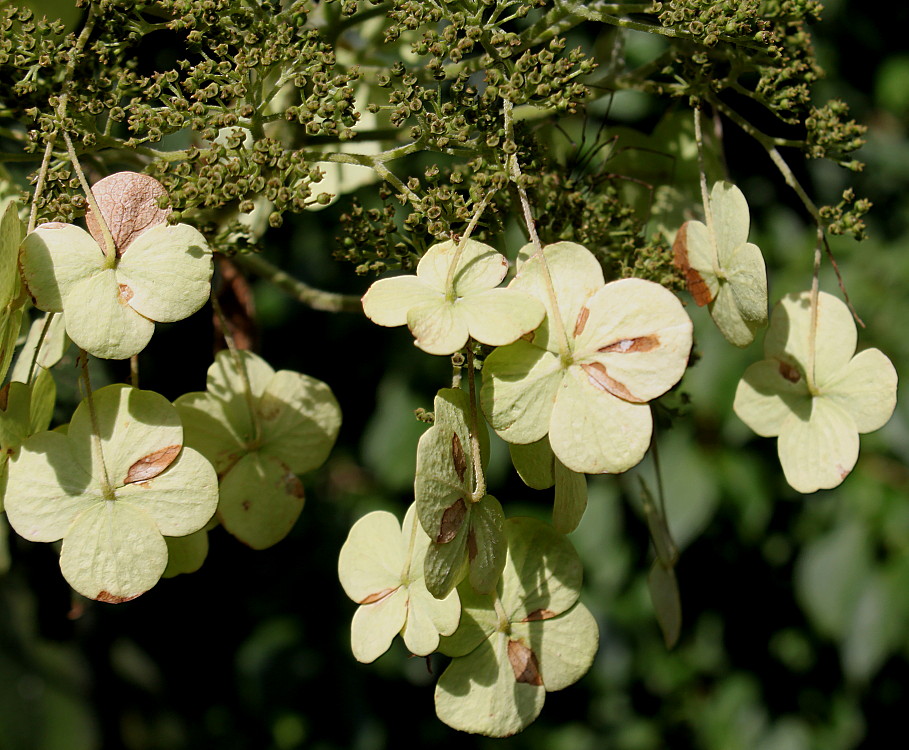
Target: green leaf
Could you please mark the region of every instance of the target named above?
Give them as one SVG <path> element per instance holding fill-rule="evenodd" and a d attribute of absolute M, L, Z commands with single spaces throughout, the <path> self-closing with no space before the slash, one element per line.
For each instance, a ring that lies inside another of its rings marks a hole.
<path fill-rule="evenodd" d="M 466 558 L 471 582 L 479 591 L 488 592 L 495 586 L 504 563 L 503 511 L 497 500 L 488 494 L 474 502 L 476 478 L 469 427 L 469 397 L 461 389 L 442 389 L 434 401 L 435 421 L 419 440 L 414 491 L 420 523 L 431 539 L 424 569 L 427 589 L 441 599 L 460 581 Z M 488 454 L 488 437 L 483 426 L 480 432 L 481 458 Z"/>
<path fill-rule="evenodd" d="M 585 476 L 566 467 L 554 456 L 547 437 L 533 443 L 523 445 L 513 443 L 509 445 L 512 462 L 525 484 L 535 489 L 546 489 L 555 485 L 553 512 L 553 527 L 561 533 L 569 533 L 577 527 L 587 506 L 587 486 Z"/>
<path fill-rule="evenodd" d="M 376 511 L 366 515 L 354 524 L 341 550 L 338 563 L 338 575 L 346 594 L 360 605 L 352 621 L 351 642 L 354 657 L 365 663 L 372 662 L 388 649 L 395 635 L 400 632 L 407 647 L 416 655 L 425 656 L 437 649 L 440 635 L 450 635 L 457 627 L 461 610 L 458 594 L 455 590 L 439 601 L 427 591 L 422 577 L 423 559 L 430 540 L 416 520 L 415 505 L 411 505 L 401 527 L 393 515 L 384 511 Z"/>
<path fill-rule="evenodd" d="M 666 566 L 658 559 L 652 564 L 648 579 L 648 585 L 656 616 L 661 629 L 666 647 L 670 649 L 674 647 L 680 637 L 682 615 L 680 598 L 674 568 L 670 566 Z"/>
<path fill-rule="evenodd" d="M 468 238 L 459 243 L 448 241 L 431 246 L 418 263 L 416 276 L 402 276 L 380 280 L 374 283 L 363 297 L 364 313 L 375 323 L 385 326 L 397 326 L 406 323 L 414 335 L 416 346 L 432 354 L 451 354 L 464 347 L 469 336 L 487 345 L 498 346 L 510 343 L 538 326 L 544 315 L 543 307 L 533 297 L 512 289 L 496 289 L 507 273 L 508 261 L 490 246 Z"/>
<path fill-rule="evenodd" d="M 27 540 L 52 542 L 62 538 L 61 570 L 72 587 L 87 597 L 109 602 L 124 602 L 145 592 L 163 575 L 167 560 L 167 548 L 162 535 L 183 536 L 201 529 L 209 521 L 217 505 L 217 478 L 213 468 L 200 454 L 182 445 L 183 435 L 176 409 L 161 395 L 123 385 L 110 385 L 93 393 L 93 410 L 85 400 L 77 408 L 66 435 L 56 432 L 41 432 L 27 439 L 10 467 L 6 500 L 8 517 L 13 528 Z"/>
<path fill-rule="evenodd" d="M 708 304 L 712 317 L 726 339 L 737 346 L 744 347 L 751 343 L 757 330 L 767 324 L 767 289 L 766 270 L 762 254 L 757 246 L 747 242 L 750 220 L 748 206 L 743 194 L 735 185 L 721 181 L 714 184 L 705 212 L 709 218 L 707 224 L 697 221 L 686 222 L 677 232 L 673 247 L 676 265 L 685 273 L 688 288 L 698 306 Z"/>
<path fill-rule="evenodd" d="M 0 215 L 0 311 L 7 309 L 19 297 L 20 285 L 18 266 L 19 247 L 25 234 L 24 227 L 19 217 L 19 206 L 17 201 L 9 200 L 2 208 L 2 215 Z"/>
<path fill-rule="evenodd" d="M 162 578 L 170 578 L 180 574 L 186 574 L 195 572 L 199 570 L 207 556 L 209 547 L 208 533 L 205 528 L 182 537 L 164 537 L 167 546 L 168 554 L 167 564 Z"/>
<path fill-rule="evenodd" d="M 735 413 L 760 436 L 778 438 L 778 453 L 788 483 L 799 492 L 807 493 L 838 486 L 855 466 L 859 451 L 859 434 L 876 430 L 888 421 L 895 407 L 897 374 L 890 360 L 877 349 L 866 350 L 854 356 L 857 337 L 855 325 L 846 304 L 828 294 L 819 292 L 815 328 L 809 292 L 787 295 L 775 308 L 765 342 L 765 360 L 749 366 L 738 386 L 734 404 Z"/>
<path fill-rule="evenodd" d="M 25 342 L 17 355 L 10 379 L 14 381 L 26 382 L 33 359 L 38 367 L 51 368 L 61 359 L 69 343 L 65 333 L 63 316 L 53 313 L 45 313 L 34 319 L 31 323 Z M 36 359 L 35 350 L 46 327 L 46 334 L 41 342 L 40 350 Z M 48 324 L 48 317 L 52 318 Z"/>
<path fill-rule="evenodd" d="M 220 480 L 220 496 L 217 515 L 223 527 L 251 548 L 260 550 L 268 548 L 287 536 L 302 512 L 305 496 L 303 485 L 294 473 L 284 464 L 273 457 L 263 455 L 260 451 L 254 451 L 241 457 Z"/>

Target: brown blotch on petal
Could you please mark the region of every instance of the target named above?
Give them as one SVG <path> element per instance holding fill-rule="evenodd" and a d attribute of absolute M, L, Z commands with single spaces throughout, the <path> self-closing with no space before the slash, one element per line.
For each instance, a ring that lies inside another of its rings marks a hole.
<path fill-rule="evenodd" d="M 448 543 L 456 536 L 462 524 L 467 513 L 466 505 L 463 498 L 458 498 L 458 500 L 446 509 L 443 513 L 438 534 L 435 539 L 436 543 Z"/>
<path fill-rule="evenodd" d="M 294 497 L 302 501 L 305 497 L 304 487 L 298 477 L 289 471 L 282 477 L 281 484 L 281 488 L 285 493 Z"/>
<path fill-rule="evenodd" d="M 137 460 L 129 469 L 123 483 L 126 484 L 144 481 L 154 478 L 165 470 L 176 458 L 183 447 L 178 444 L 166 447 L 151 453 Z"/>
<path fill-rule="evenodd" d="M 801 373 L 799 369 L 787 362 L 780 360 L 779 363 L 779 371 L 782 377 L 788 381 L 794 383 L 798 383 L 801 379 Z"/>
<path fill-rule="evenodd" d="M 616 352 L 619 353 L 627 353 L 648 352 L 659 347 L 660 343 L 659 337 L 656 334 L 634 338 L 622 339 L 612 343 L 597 350 L 602 353 Z"/>
<path fill-rule="evenodd" d="M 637 397 L 628 390 L 622 383 L 609 376 L 605 366 L 598 362 L 590 364 L 582 364 L 581 367 L 587 375 L 589 382 L 593 385 L 601 390 L 608 392 L 617 397 L 633 403 L 645 403 L 645 401 Z"/>
<path fill-rule="evenodd" d="M 396 588 L 389 588 L 370 594 L 358 603 L 362 605 L 367 604 L 371 604 L 381 600 L 393 593 L 398 589 Z"/>
<path fill-rule="evenodd" d="M 478 551 L 476 541 L 475 533 L 473 527 L 471 526 L 468 531 L 467 540 L 468 561 L 472 562 L 477 556 Z"/>
<path fill-rule="evenodd" d="M 466 457 L 460 440 L 456 432 L 452 434 L 452 443 L 451 452 L 454 467 L 460 481 L 463 482 L 467 467 Z"/>
<path fill-rule="evenodd" d="M 127 304 L 132 298 L 135 295 L 129 286 L 121 283 L 119 287 L 118 301 L 122 304 Z"/>
<path fill-rule="evenodd" d="M 703 306 L 708 304 L 714 299 L 705 281 L 696 270 L 689 265 L 688 259 L 687 236 L 687 222 L 677 231 L 673 247 L 673 262 L 685 275 L 687 287 L 697 305 Z"/>
<path fill-rule="evenodd" d="M 575 337 L 579 336 L 583 331 L 586 325 L 590 312 L 589 308 L 585 306 L 582 306 L 577 318 L 573 336 Z"/>
<path fill-rule="evenodd" d="M 539 621 L 553 618 L 558 614 L 550 609 L 541 608 L 527 615 L 522 621 L 523 622 Z"/>
<path fill-rule="evenodd" d="M 0 410 L 6 411 L 8 407 L 8 399 L 10 387 L 11 383 L 7 382 L 0 390 Z"/>
<path fill-rule="evenodd" d="M 509 640 L 507 647 L 509 661 L 513 669 L 516 681 L 536 686 L 542 686 L 543 682 L 539 670 L 537 659 L 533 651 L 521 642 L 516 640 Z"/>
<path fill-rule="evenodd" d="M 136 594 L 131 596 L 120 596 L 114 595 L 104 590 L 103 590 L 93 597 L 93 598 L 98 601 L 115 604 L 123 603 L 137 598 L 140 594 Z"/>

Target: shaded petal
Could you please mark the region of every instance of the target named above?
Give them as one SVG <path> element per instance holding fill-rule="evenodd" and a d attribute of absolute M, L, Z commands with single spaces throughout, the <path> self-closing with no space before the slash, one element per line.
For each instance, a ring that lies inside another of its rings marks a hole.
<path fill-rule="evenodd" d="M 716 243 L 718 260 L 721 267 L 728 267 L 730 258 L 735 249 L 747 242 L 750 222 L 749 208 L 746 200 L 740 189 L 732 183 L 719 181 L 712 186 L 710 198 L 710 206 Z"/>
<path fill-rule="evenodd" d="M 382 279 L 373 283 L 367 291 L 362 300 L 365 315 L 376 324 L 388 327 L 399 326 L 407 323 L 407 315 L 410 309 L 420 304 L 444 300 L 444 295 L 439 291 L 434 290 L 416 276 L 408 275 Z"/>
<path fill-rule="evenodd" d="M 793 415 L 784 423 L 778 442 L 778 453 L 787 482 L 800 493 L 809 493 L 838 486 L 853 469 L 859 453 L 859 438 L 853 418 L 839 406 L 824 397 L 817 397 L 812 400 L 811 416 L 806 419 Z"/>
<path fill-rule="evenodd" d="M 779 435 L 787 418 L 794 414 L 801 418 L 807 418 L 811 408 L 811 400 L 804 378 L 798 369 L 778 360 L 763 360 L 748 367 L 737 387 L 733 408 L 736 414 L 749 428 L 762 437 L 774 437 Z"/>
<path fill-rule="evenodd" d="M 203 454 L 219 474 L 226 473 L 247 451 L 245 444 L 237 435 L 226 415 L 226 403 L 204 392 L 195 392 L 182 395 L 174 403 L 184 425 L 184 446 L 189 446 Z"/>
<path fill-rule="evenodd" d="M 55 432 L 41 432 L 28 439 L 17 457 L 10 461 L 5 500 L 5 508 L 10 524 L 20 536 L 34 542 L 52 542 L 62 538 L 78 515 L 103 500 L 100 489 L 94 484 L 87 467 L 80 463 L 72 450 L 70 441 L 65 435 Z"/>
<path fill-rule="evenodd" d="M 502 438 L 510 442 L 529 443 L 540 439 L 548 432 L 553 405 L 564 373 L 557 357 L 551 353 L 523 340 L 518 340 L 514 344 L 494 350 L 484 362 L 481 396 L 482 407 L 490 424 Z"/>
<path fill-rule="evenodd" d="M 857 341 L 856 327 L 848 307 L 838 298 L 820 291 L 818 299 L 817 329 L 815 340 L 816 349 L 814 367 L 815 381 L 823 380 L 847 365 L 854 353 Z M 764 344 L 765 357 L 769 359 L 775 358 L 799 364 L 806 373 L 810 365 L 810 341 L 811 317 L 810 293 L 806 291 L 799 294 L 789 294 L 775 306 Z"/>
<path fill-rule="evenodd" d="M 549 692 L 563 689 L 577 682 L 591 667 L 599 645 L 599 632 L 595 618 L 585 606 L 579 602 L 564 614 L 550 619 L 512 624 L 512 637 L 520 638 L 530 646 L 536 656 L 544 687 Z"/>
<path fill-rule="evenodd" d="M 102 270 L 106 261 L 104 253 L 88 232 L 74 225 L 55 222 L 40 225 L 26 236 L 20 251 L 20 260 L 23 277 L 30 293 L 40 310 L 59 312 L 63 309 L 63 299 L 75 283 L 92 276 Z"/>
<path fill-rule="evenodd" d="M 312 377 L 288 370 L 281 370 L 274 375 L 256 403 L 256 410 L 260 419 L 263 441 L 260 451 L 263 455 L 272 456 L 286 464 L 294 473 L 301 474 L 316 468 L 324 463 L 333 447 L 341 422 L 341 411 L 333 394 L 326 384 Z"/>
<path fill-rule="evenodd" d="M 543 686 L 517 681 L 508 654 L 509 637 L 505 633 L 497 632 L 466 656 L 454 659 L 440 677 L 435 690 L 435 708 L 440 720 L 457 730 L 496 737 L 508 737 L 524 729 L 539 715 L 546 698 Z"/>
<path fill-rule="evenodd" d="M 93 392 L 94 411 L 108 478 L 115 489 L 129 482 L 132 467 L 150 456 L 166 459 L 158 464 L 161 472 L 177 456 L 183 443 L 183 431 L 179 415 L 174 406 L 163 396 L 153 391 L 142 390 L 123 384 L 112 384 Z M 75 454 L 84 466 L 92 466 L 92 474 L 100 479 L 104 472 L 93 455 L 93 422 L 88 402 L 84 400 L 77 408 L 69 425 L 68 434 Z"/>
<path fill-rule="evenodd" d="M 305 499 L 303 487 L 298 478 L 282 463 L 273 457 L 263 456 L 256 451 L 243 456 L 232 469 L 222 478 L 217 515 L 225 529 L 241 541 L 254 549 L 266 549 L 281 540 L 289 533 L 302 511 Z"/>
<path fill-rule="evenodd" d="M 616 397 L 592 384 L 581 367 L 571 367 L 561 383 L 553 410 L 549 436 L 552 449 L 557 458 L 569 469 L 583 473 L 620 473 L 637 464 L 643 457 L 649 447 L 652 429 L 652 419 L 649 406 L 630 402 Z"/>
<path fill-rule="evenodd" d="M 685 274 L 687 287 L 698 306 L 704 306 L 716 298 L 719 287 L 716 271 L 717 266 L 716 251 L 705 224 L 693 220 L 684 223 L 677 232 L 673 246 L 674 262 Z"/>
<path fill-rule="evenodd" d="M 483 292 L 473 294 L 455 302 L 458 313 L 465 319 L 471 336 L 482 343 L 494 346 L 503 346 L 511 343 L 539 326 L 545 314 L 545 309 L 540 301 L 531 295 L 510 289 L 490 289 Z"/>

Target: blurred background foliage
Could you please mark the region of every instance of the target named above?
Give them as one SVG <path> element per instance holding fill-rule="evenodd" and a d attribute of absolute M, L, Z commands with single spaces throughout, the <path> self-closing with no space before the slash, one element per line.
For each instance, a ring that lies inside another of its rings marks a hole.
<path fill-rule="evenodd" d="M 863 438 L 857 470 L 837 489 L 803 497 L 786 487 L 772 441 L 754 437 L 731 412 L 735 384 L 747 365 L 761 357 L 760 342 L 741 352 L 724 343 L 704 312 L 692 306 L 699 359 L 670 401 L 682 416 L 661 420 L 657 440 L 670 527 L 682 554 L 677 568 L 684 616 L 680 643 L 666 651 L 645 584 L 653 554 L 641 508 L 639 478 L 656 488 L 653 458 L 626 475 L 591 479 L 589 508 L 572 539 L 586 565 L 584 601 L 599 619 L 602 646 L 592 671 L 576 686 L 548 697 L 542 716 L 519 737 L 496 741 L 457 734 L 433 716 L 433 681 L 445 664 L 410 657 L 399 642 L 372 666 L 356 664 L 347 637 L 354 608 L 336 581 L 336 555 L 355 519 L 383 507 L 401 515 L 411 498 L 415 445 L 425 426 L 412 417 L 450 377 L 448 362 L 416 351 L 406 330 L 375 329 L 361 316 L 314 313 L 258 281 L 254 287 L 260 326 L 260 351 L 275 368 L 299 369 L 331 384 L 346 415 L 339 443 L 326 468 L 304 478 L 309 501 L 291 537 L 263 553 L 247 549 L 219 529 L 212 533 L 209 559 L 198 573 L 165 581 L 137 600 L 119 607 L 76 599 L 59 574 L 54 548 L 12 539 L 0 583 L 0 749 L 49 750 L 220 748 L 376 750 L 399 746 L 646 750 L 841 750 L 892 746 L 891 728 L 909 702 L 909 398 L 902 383 L 897 410 L 887 427 Z M 802 174 L 818 202 L 834 202 L 849 183 L 874 202 L 866 242 L 833 238 L 832 245 L 850 296 L 868 329 L 860 331 L 860 345 L 881 347 L 901 373 L 909 369 L 909 200 L 909 54 L 905 53 L 906 4 L 881 5 L 853 0 L 827 0 L 823 21 L 814 28 L 818 55 L 829 76 L 818 87 L 818 98 L 841 97 L 869 128 L 864 172 L 857 176 L 825 163 L 809 163 Z M 814 229 L 763 153 L 730 127 L 724 144 L 732 176 L 748 198 L 754 217 L 752 235 L 770 264 L 771 299 L 810 285 Z M 269 232 L 269 254 L 291 273 L 326 289 L 362 293 L 366 282 L 329 258 L 344 200 Z M 142 378 L 170 398 L 203 386 L 213 329 L 202 313 L 180 326 L 164 326 L 142 357 Z M 563 124 L 576 140 L 584 127 L 592 139 L 605 117 L 604 138 L 655 125 L 662 105 L 641 95 L 614 96 L 609 108 Z M 549 514 L 550 493 L 528 490 L 508 468 L 506 448 L 498 443 L 489 480 L 509 514 Z M 591 168 L 617 173 L 635 163 L 633 137 L 620 135 Z M 36 10 L 77 21 L 69 2 L 33 1 Z M 836 293 L 837 280 L 826 262 L 821 288 Z M 570 39 L 594 48 L 601 39 Z M 375 187 L 358 191 L 365 203 Z M 116 369 L 97 376 L 120 379 Z"/>

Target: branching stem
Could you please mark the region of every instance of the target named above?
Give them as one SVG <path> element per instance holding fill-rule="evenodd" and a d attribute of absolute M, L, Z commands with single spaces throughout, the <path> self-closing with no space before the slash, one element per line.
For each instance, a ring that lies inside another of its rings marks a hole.
<path fill-rule="evenodd" d="M 331 312 L 362 312 L 361 298 L 356 295 L 349 295 L 324 291 L 311 286 L 291 276 L 259 255 L 260 254 L 235 254 L 230 260 L 273 284 L 312 309 Z"/>
<path fill-rule="evenodd" d="M 92 429 L 91 440 L 93 459 L 93 464 L 100 466 L 102 473 L 100 479 L 102 483 L 102 493 L 106 499 L 114 500 L 114 493 L 106 465 L 100 437 L 100 429 L 94 402 L 88 366 L 88 353 L 80 349 L 80 356 L 82 367 L 82 375 L 85 392 L 85 397 L 88 407 Z"/>

